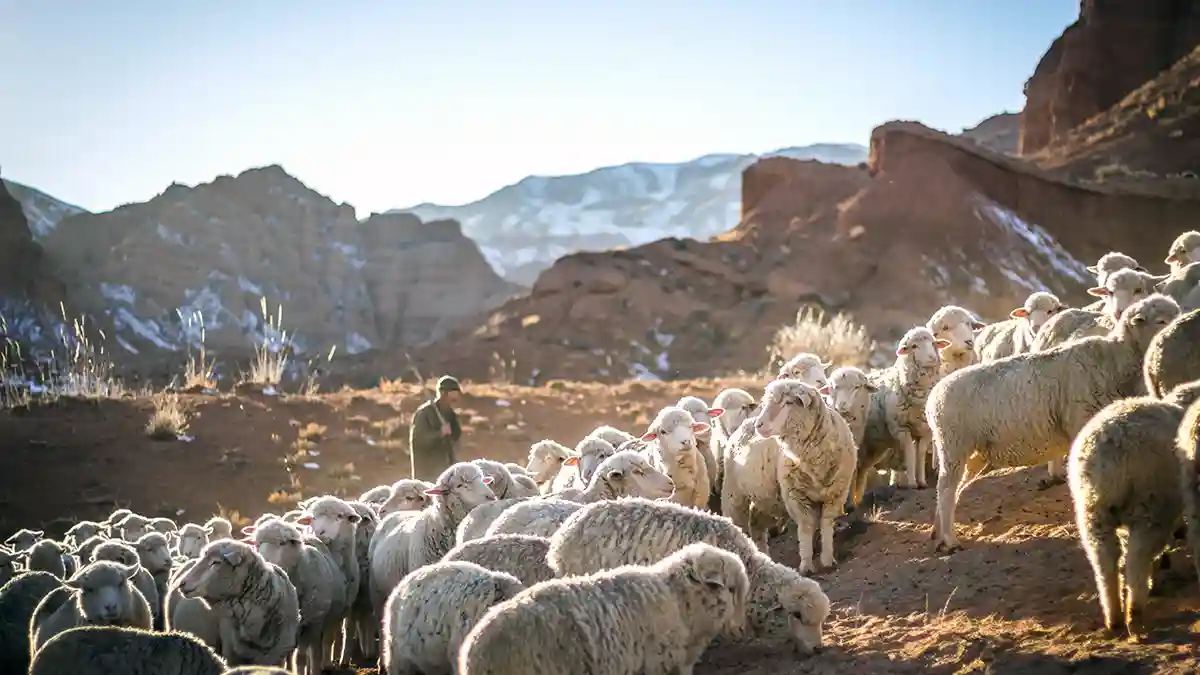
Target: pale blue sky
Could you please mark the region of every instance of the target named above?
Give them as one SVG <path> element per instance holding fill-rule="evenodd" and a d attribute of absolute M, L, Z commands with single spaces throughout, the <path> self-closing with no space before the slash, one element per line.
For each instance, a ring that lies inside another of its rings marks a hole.
<path fill-rule="evenodd" d="M 358 207 L 360 215 L 424 201 L 462 204 L 530 174 L 557 175 L 632 161 L 679 161 L 713 152 L 755 152 L 818 142 L 867 142 L 871 128 L 890 119 L 914 119 L 954 133 L 994 113 L 1023 106 L 1022 85 L 1050 43 L 1077 15 L 1079 0 L 675 0 L 611 1 L 213 0 L 0 0 L 0 165 L 7 176 L 94 211 L 151 198 L 173 181 L 191 184 L 275 162 L 320 192 Z"/>

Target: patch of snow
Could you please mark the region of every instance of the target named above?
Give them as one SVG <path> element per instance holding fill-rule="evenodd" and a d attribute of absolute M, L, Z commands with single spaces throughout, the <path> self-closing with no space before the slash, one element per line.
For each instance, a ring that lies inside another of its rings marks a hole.
<path fill-rule="evenodd" d="M 629 369 L 630 375 L 634 380 L 649 381 L 661 381 L 661 377 L 653 373 L 644 365 L 640 363 L 632 363 Z"/>
<path fill-rule="evenodd" d="M 182 236 L 177 233 L 174 233 L 161 223 L 158 223 L 156 229 L 158 236 L 164 241 L 182 246 L 184 243 Z"/>
<path fill-rule="evenodd" d="M 154 344 L 158 348 L 171 351 L 178 351 L 179 347 L 163 335 L 162 329 L 157 323 L 141 319 L 134 315 L 130 309 L 125 307 L 119 307 L 114 310 L 113 321 L 117 328 L 131 331 L 142 339 Z"/>
<path fill-rule="evenodd" d="M 1015 213 L 979 195 L 979 211 L 990 220 L 1016 234 L 1032 246 L 1059 272 L 1069 276 L 1082 283 L 1088 283 L 1091 276 L 1087 271 L 1086 266 L 1068 253 L 1042 228 L 1034 224 L 1028 223 Z"/>
<path fill-rule="evenodd" d="M 114 302 L 119 302 L 131 305 L 135 303 L 137 298 L 136 293 L 130 286 L 123 284 L 117 284 L 101 283 L 101 293 L 105 299 Z"/>
<path fill-rule="evenodd" d="M 346 338 L 346 351 L 352 355 L 360 354 L 373 348 L 372 343 L 364 337 L 356 332 L 350 332 Z"/>
<path fill-rule="evenodd" d="M 498 407 L 511 407 L 511 403 L 509 401 L 502 399 L 497 399 L 494 404 Z"/>
<path fill-rule="evenodd" d="M 319 469 L 320 465 L 315 462 L 305 462 L 302 466 L 307 469 L 314 470 Z"/>
<path fill-rule="evenodd" d="M 243 292 L 262 297 L 263 293 L 262 287 L 252 282 L 244 276 L 239 275 L 238 280 L 238 286 Z"/>

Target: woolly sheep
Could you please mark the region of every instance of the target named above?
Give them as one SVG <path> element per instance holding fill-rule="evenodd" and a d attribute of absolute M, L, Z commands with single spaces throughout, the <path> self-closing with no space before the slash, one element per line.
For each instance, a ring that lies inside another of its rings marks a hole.
<path fill-rule="evenodd" d="M 147 526 L 149 530 L 155 531 L 168 536 L 177 532 L 178 528 L 177 524 L 169 518 L 161 517 L 157 517 L 149 520 Z"/>
<path fill-rule="evenodd" d="M 510 574 L 520 580 L 526 587 L 554 578 L 555 574 L 546 561 L 550 543 L 549 538 L 520 534 L 497 534 L 461 543 L 446 554 L 442 562 L 462 561 L 474 563 L 490 570 Z"/>
<path fill-rule="evenodd" d="M 232 524 L 226 519 L 222 517 L 216 516 L 209 519 L 204 526 L 209 535 L 209 543 L 222 539 L 231 539 L 233 536 Z"/>
<path fill-rule="evenodd" d="M 979 321 L 970 311 L 955 305 L 947 305 L 938 309 L 927 322 L 926 327 L 936 339 L 948 341 L 949 345 L 941 349 L 941 372 L 942 376 L 978 362 L 975 347 L 978 332 L 985 328 L 985 324 Z"/>
<path fill-rule="evenodd" d="M 1119 321 L 1119 317 L 1130 305 L 1154 293 L 1156 285 L 1165 278 L 1132 269 L 1123 269 L 1110 274 L 1102 285 L 1088 289 L 1088 293 L 1102 298 L 1103 302 L 1101 311 L 1071 310 L 1061 312 L 1050 320 L 1039 330 L 1031 351 L 1040 351 L 1084 337 L 1106 335 Z"/>
<path fill-rule="evenodd" d="M 154 628 L 158 630 L 162 629 L 165 623 L 163 612 L 169 578 L 173 563 L 170 546 L 166 536 L 159 532 L 149 532 L 141 537 L 133 546 L 136 552 L 139 563 L 145 572 L 149 574 L 155 583 L 156 597 L 151 609 L 154 615 Z"/>
<path fill-rule="evenodd" d="M 426 492 L 433 487 L 432 483 L 417 479 L 401 479 L 392 485 L 390 495 L 379 508 L 380 519 L 398 511 L 420 511 L 429 506 L 431 502 L 431 498 Z"/>
<path fill-rule="evenodd" d="M 740 634 L 744 621 L 749 582 L 744 564 L 736 555 L 704 543 L 691 544 L 649 566 L 628 565 L 587 576 L 544 582 L 487 611 L 463 643 L 459 663 L 460 675 L 558 675 L 562 673 L 602 673 L 618 675 L 689 673 L 715 637 L 722 632 Z"/>
<path fill-rule="evenodd" d="M 44 533 L 42 530 L 37 530 L 21 529 L 6 539 L 4 543 L 14 552 L 19 553 L 27 551 L 38 541 L 43 537 Z"/>
<path fill-rule="evenodd" d="M 1183 232 L 1171 244 L 1164 262 L 1171 266 L 1171 272 L 1174 273 L 1183 266 L 1193 262 L 1200 262 L 1200 232 L 1194 231 Z"/>
<path fill-rule="evenodd" d="M 1180 467 L 1175 454 L 1176 437 L 1186 406 L 1200 397 L 1200 382 L 1175 393 L 1177 397 L 1166 401 L 1148 397 L 1123 399 L 1106 406 L 1087 422 L 1072 443 L 1068 463 L 1069 482 L 1080 539 L 1092 567 L 1106 628 L 1115 633 L 1122 620 L 1118 617 L 1124 607 L 1124 624 L 1131 637 L 1137 637 L 1144 629 L 1142 618 L 1150 587 L 1153 560 L 1165 549 L 1183 512 Z M 1117 570 L 1122 558 L 1125 562 L 1123 575 Z"/>
<path fill-rule="evenodd" d="M 129 543 L 136 542 L 142 535 L 146 533 L 150 520 L 138 514 L 131 513 L 116 523 L 114 531 L 115 537 Z"/>
<path fill-rule="evenodd" d="M 1146 351 L 1143 374 L 1146 389 L 1151 395 L 1161 398 L 1178 385 L 1200 378 L 1200 310 L 1194 310 L 1180 316 L 1154 337 Z"/>
<path fill-rule="evenodd" d="M 750 416 L 757 407 L 757 403 L 752 395 L 740 388 L 727 388 L 718 393 L 713 402 L 713 408 L 722 410 L 721 414 L 716 417 L 711 434 L 710 445 L 716 464 L 715 473 L 709 478 L 718 497 L 721 493 L 724 476 L 725 448 L 730 437 L 746 417 Z"/>
<path fill-rule="evenodd" d="M 243 528 L 242 533 L 253 537 L 255 547 L 264 560 L 280 568 L 294 586 L 299 604 L 300 622 L 297 636 L 294 668 L 299 675 L 316 675 L 328 664 L 327 657 L 332 653 L 333 643 L 332 626 L 339 625 L 348 606 L 345 575 L 339 570 L 336 560 L 324 550 L 307 541 L 299 527 L 275 517 L 264 522 Z"/>
<path fill-rule="evenodd" d="M 74 553 L 78 557 L 80 562 L 85 565 L 92 562 L 95 549 L 109 540 L 105 535 L 96 535 L 86 540 L 75 549 Z"/>
<path fill-rule="evenodd" d="M 127 516 L 133 513 L 130 509 L 124 508 L 120 508 L 113 511 L 104 522 L 109 536 L 115 536 L 116 528 L 117 524 Z"/>
<path fill-rule="evenodd" d="M 1109 252 L 1102 256 L 1096 265 L 1086 267 L 1088 271 L 1096 277 L 1097 286 L 1104 286 L 1108 277 L 1115 272 L 1125 269 L 1132 269 L 1137 271 L 1146 272 L 1147 270 L 1138 263 L 1135 259 L 1120 252 Z M 1104 300 L 1099 300 L 1083 308 L 1089 311 L 1101 312 L 1104 307 Z"/>
<path fill-rule="evenodd" d="M 572 455 L 571 449 L 553 440 L 545 439 L 531 445 L 528 455 L 526 469 L 543 492 L 550 491 L 552 487 L 563 468 L 563 462 Z"/>
<path fill-rule="evenodd" d="M 530 491 L 523 484 L 518 483 L 503 463 L 485 459 L 477 459 L 472 461 L 484 474 L 492 479 L 489 486 L 497 499 L 531 497 L 540 494 L 536 489 Z"/>
<path fill-rule="evenodd" d="M 1181 477 L 1180 486 L 1183 513 L 1187 526 L 1187 538 L 1198 578 L 1200 578 L 1200 402 L 1193 402 L 1186 407 L 1184 415 L 1178 429 L 1176 440 L 1176 455 Z"/>
<path fill-rule="evenodd" d="M 385 610 L 383 629 L 383 663 L 389 675 L 452 675 L 460 647 L 471 630 L 488 609 L 517 595 L 524 587 L 519 580 L 511 575 L 486 569 L 474 563 L 458 561 L 436 563 L 417 570 L 405 577 L 389 596 Z"/>
<path fill-rule="evenodd" d="M 4 546 L 0 546 L 0 588 L 17 574 L 16 564 L 22 558 L 22 554 L 17 554 L 10 549 Z"/>
<path fill-rule="evenodd" d="M 872 394 L 878 391 L 879 387 L 872 383 L 865 372 L 855 366 L 844 366 L 837 369 L 830 374 L 828 383 L 821 393 L 827 396 L 829 405 L 845 420 L 852 433 L 856 447 L 861 446 L 865 431 L 868 410 Z"/>
<path fill-rule="evenodd" d="M 524 534 L 542 537 L 550 537 L 566 519 L 585 505 L 580 502 L 550 497 L 549 498 L 526 502 L 516 505 L 500 514 L 486 532 L 484 536 L 492 536 L 502 534 Z"/>
<path fill-rule="evenodd" d="M 668 406 L 661 409 L 639 441 L 647 444 L 647 453 L 654 465 L 665 473 L 675 484 L 675 492 L 671 498 L 678 503 L 699 508 L 707 506 L 711 489 L 707 468 L 701 452 L 697 447 L 697 436 L 710 431 L 709 423 L 696 422 L 690 413 L 676 406 Z"/>
<path fill-rule="evenodd" d="M 345 583 L 345 602 L 340 614 L 327 628 L 326 644 L 334 644 L 330 659 L 337 660 L 344 650 L 342 624 L 350 620 L 350 604 L 358 595 L 362 581 L 357 553 L 357 528 L 361 518 L 355 509 L 347 502 L 335 496 L 326 495 L 307 501 L 303 515 L 295 522 L 300 525 L 307 525 L 315 537 L 327 547 L 341 573 Z"/>
<path fill-rule="evenodd" d="M 66 553 L 61 544 L 51 539 L 41 539 L 34 543 L 26 552 L 27 556 L 25 566 L 28 571 L 44 571 L 53 574 L 59 578 L 66 578 L 66 568 L 64 564 L 64 557 Z"/>
<path fill-rule="evenodd" d="M 67 673 L 82 675 L 107 675 L 111 673 L 126 675 L 222 675 L 226 666 L 212 649 L 193 636 L 183 633 L 155 633 L 128 627 L 102 626 L 87 626 L 66 631 L 49 640 L 37 653 L 29 669 L 30 675 L 60 675 Z"/>
<path fill-rule="evenodd" d="M 30 625 L 31 650 L 34 654 L 52 637 L 69 629 L 86 625 L 126 626 L 148 630 L 152 628 L 152 617 L 146 601 L 130 582 L 140 568 L 103 560 L 93 562 L 64 583 L 72 597 L 51 613 L 40 618 L 36 610 Z M 42 603 L 50 601 L 48 596 Z"/>
<path fill-rule="evenodd" d="M 370 489 L 363 493 L 358 500 L 364 503 L 375 505 L 377 507 L 385 503 L 392 496 L 392 490 L 391 486 L 385 485 L 381 485 Z"/>
<path fill-rule="evenodd" d="M 671 497 L 677 487 L 671 478 L 642 454 L 631 450 L 623 450 L 604 459 L 593 472 L 590 483 L 584 489 L 571 489 L 547 496 L 582 503 L 590 503 L 604 499 L 614 499 L 627 496 L 641 496 L 654 499 Z"/>
<path fill-rule="evenodd" d="M 1156 290 L 1176 300 L 1184 312 L 1200 308 L 1200 262 L 1192 262 L 1184 266 L 1156 285 Z"/>
<path fill-rule="evenodd" d="M 378 616 L 383 616 L 383 607 L 389 594 L 409 572 L 439 560 L 453 547 L 458 524 L 473 507 L 497 499 L 488 486 L 491 481 L 475 464 L 460 462 L 445 469 L 427 493 L 433 497 L 433 503 L 422 511 L 398 521 L 392 529 L 385 531 L 382 523 L 372 542 L 370 584 L 373 605 Z"/>
<path fill-rule="evenodd" d="M 817 583 L 786 566 L 772 561 L 766 553 L 760 552 L 745 534 L 728 518 L 666 502 L 632 498 L 588 505 L 568 519 L 552 537 L 547 561 L 559 577 L 588 574 L 628 564 L 647 565 L 659 561 L 689 544 L 703 542 L 733 552 L 743 561 L 750 580 L 750 590 L 746 613 L 751 634 L 762 636 L 786 630 L 799 651 L 810 654 L 822 647 L 822 628 L 830 610 L 829 599 Z"/>
<path fill-rule="evenodd" d="M 973 366 L 948 376 L 934 387 L 926 409 L 941 469 L 938 480 L 934 535 L 939 550 L 953 551 L 961 548 L 954 530 L 955 506 L 969 467 L 968 458 L 996 467 L 1030 466 L 1064 456 L 1073 438 L 1092 416 L 1111 402 L 1139 394 L 1143 354 L 1154 335 L 1179 314 L 1176 302 L 1157 293 L 1127 308 L 1117 327 L 1107 336 L 1086 338 L 1044 351 L 1013 356 L 990 363 Z"/>
<path fill-rule="evenodd" d="M 194 559 L 200 556 L 200 552 L 209 541 L 209 536 L 207 531 L 199 525 L 188 523 L 180 528 L 176 544 L 176 550 L 178 554 L 188 559 Z"/>
<path fill-rule="evenodd" d="M 501 514 L 512 506 L 527 500 L 523 497 L 503 499 L 482 504 L 472 509 L 456 528 L 455 542 L 459 544 L 485 536 L 488 529 Z"/>
<path fill-rule="evenodd" d="M 779 488 L 779 444 L 777 438 L 759 438 L 754 432 L 753 416 L 743 422 L 729 439 L 722 451 L 724 459 L 721 504 L 722 514 L 728 517 L 764 550 L 767 549 L 771 528 L 786 526 L 787 514 Z"/>
<path fill-rule="evenodd" d="M 636 438 L 634 435 L 624 431 L 608 425 L 602 425 L 588 433 L 588 436 L 601 438 L 607 441 L 615 447 L 619 446 L 623 443 Z"/>
<path fill-rule="evenodd" d="M 167 631 L 185 632 L 193 635 L 219 653 L 223 653 L 220 636 L 219 616 L 204 599 L 196 598 L 186 598 L 179 588 L 179 583 L 195 566 L 199 562 L 199 558 L 186 560 L 180 567 L 173 571 L 164 603 L 165 625 Z"/>
<path fill-rule="evenodd" d="M 711 433 L 701 434 L 696 437 L 696 445 L 705 463 L 705 467 L 709 477 L 710 489 L 707 507 L 714 512 L 720 512 L 720 491 L 714 477 L 719 473 L 718 461 L 712 441 L 711 429 L 713 425 L 713 420 L 723 413 L 722 409 L 709 406 L 704 400 L 694 396 L 683 396 L 675 405 L 689 412 L 697 423 L 702 423 L 709 426 Z"/>
<path fill-rule="evenodd" d="M 29 627 L 35 611 L 46 596 L 62 587 L 62 581 L 47 572 L 30 572 L 19 575 L 0 587 L 0 672 L 16 674 L 28 672 L 30 657 Z"/>
<path fill-rule="evenodd" d="M 571 457 L 563 462 L 564 470 L 559 473 L 551 487 L 549 494 L 556 494 L 568 489 L 581 489 L 590 484 L 594 472 L 601 462 L 615 454 L 617 448 L 603 438 L 589 435 L 580 440 L 572 452 Z"/>
<path fill-rule="evenodd" d="M 104 533 L 106 528 L 102 524 L 91 521 L 80 521 L 70 527 L 64 535 L 63 542 L 72 548 L 76 548 L 83 542 L 93 537 Z"/>
<path fill-rule="evenodd" d="M 780 445 L 778 475 L 782 500 L 790 516 L 797 524 L 800 564 L 798 570 L 803 575 L 813 569 L 813 538 L 819 533 L 821 540 L 821 566 L 828 569 L 836 565 L 834 550 L 834 522 L 841 514 L 854 482 L 857 450 L 852 433 L 844 420 L 827 406 L 817 389 L 798 380 L 775 380 L 767 385 L 759 413 L 754 421 L 755 433 L 762 438 L 775 437 Z"/>
<path fill-rule="evenodd" d="M 296 589 L 284 571 L 266 561 L 251 545 L 230 539 L 222 539 L 208 544 L 190 570 L 177 579 L 176 585 L 185 598 L 200 598 L 208 603 L 220 626 L 221 655 L 228 665 L 281 665 L 296 645 L 300 616 Z"/>
<path fill-rule="evenodd" d="M 132 581 L 134 586 L 142 595 L 150 607 L 156 623 L 159 618 L 157 613 L 159 605 L 158 587 L 149 571 L 141 567 L 139 556 L 134 546 L 126 542 L 115 540 L 109 540 L 99 544 L 93 551 L 93 561 L 110 561 L 138 568 Z"/>
<path fill-rule="evenodd" d="M 1009 319 L 988 325 L 977 334 L 975 344 L 979 362 L 988 362 L 1012 355 L 1030 351 L 1041 327 L 1054 316 L 1067 308 L 1055 295 L 1041 290 L 1028 296 L 1022 306 L 1011 310 Z"/>
<path fill-rule="evenodd" d="M 376 659 L 375 646 L 377 642 L 379 619 L 375 617 L 370 595 L 368 582 L 370 569 L 369 546 L 379 522 L 379 517 L 369 505 L 360 501 L 352 501 L 348 504 L 355 510 L 360 519 L 357 525 L 355 551 L 359 572 L 359 582 L 357 595 L 351 600 L 350 620 L 347 626 L 346 638 L 350 652 L 344 656 L 346 662 L 353 663 L 367 662 Z"/>

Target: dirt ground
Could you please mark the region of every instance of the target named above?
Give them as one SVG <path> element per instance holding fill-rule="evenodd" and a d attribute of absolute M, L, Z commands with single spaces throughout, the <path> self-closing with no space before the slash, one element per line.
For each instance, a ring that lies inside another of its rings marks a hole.
<path fill-rule="evenodd" d="M 697 675 L 794 675 L 804 673 L 1006 673 L 1028 675 L 1067 673 L 1194 673 L 1200 670 L 1200 592 L 1190 559 L 1183 553 L 1173 554 L 1171 569 L 1159 573 L 1147 619 L 1152 633 L 1142 644 L 1105 638 L 1090 570 L 1076 537 L 1068 488 L 1035 489 L 1044 468 L 1000 472 L 970 487 L 959 509 L 960 532 L 967 549 L 951 556 L 934 556 L 929 535 L 934 491 L 899 491 L 881 496 L 865 520 L 839 532 L 839 569 L 817 576 L 833 601 L 825 653 L 809 658 L 795 656 L 784 642 L 713 647 L 695 670 Z M 260 393 L 182 394 L 179 399 L 189 417 L 188 440 L 151 440 L 143 431 L 155 405 L 150 399 L 68 400 L 0 413 L 0 532 L 41 525 L 54 534 L 78 518 L 102 517 L 116 505 L 200 522 L 218 511 L 251 518 L 266 510 L 281 512 L 300 495 L 330 492 L 354 496 L 368 488 L 407 475 L 407 419 L 424 396 L 417 386 L 401 385 L 382 390 L 341 392 L 313 398 L 266 396 Z M 726 385 L 747 386 L 746 382 L 704 380 L 685 382 L 636 382 L 614 386 L 554 381 L 537 389 L 502 385 L 469 385 L 465 402 L 463 459 L 485 456 L 507 461 L 522 461 L 531 442 L 549 437 L 570 445 L 601 422 L 636 431 L 662 406 L 689 392 L 709 398 Z M 792 566 L 798 562 L 794 534 L 772 542 L 772 556 Z"/>

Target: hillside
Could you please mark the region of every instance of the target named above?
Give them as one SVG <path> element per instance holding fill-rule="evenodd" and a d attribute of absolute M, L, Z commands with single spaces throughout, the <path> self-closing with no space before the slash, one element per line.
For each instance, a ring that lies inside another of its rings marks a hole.
<path fill-rule="evenodd" d="M 1020 135 L 1020 114 L 1005 112 L 988 117 L 975 126 L 964 130 L 960 136 L 970 139 L 991 150 L 1015 156 L 1018 152 Z"/>
<path fill-rule="evenodd" d="M 581 251 L 597 251 L 636 246 L 667 237 L 703 239 L 729 231 L 738 221 L 741 206 L 739 177 L 742 171 L 760 157 L 750 154 L 712 154 L 687 162 L 671 164 L 633 163 L 600 168 L 583 174 L 551 177 L 531 176 L 497 191 L 480 200 L 460 206 L 422 204 L 397 211 L 412 212 L 424 220 L 450 218 L 460 221 L 467 236 L 478 243 L 488 261 L 507 279 L 528 286 L 538 274 L 564 255 Z M 764 156 L 781 156 L 850 165 L 866 161 L 867 149 L 857 144 L 820 144 L 779 150 Z"/>
<path fill-rule="evenodd" d="M 82 208 L 62 201 L 37 189 L 5 179 L 4 184 L 10 194 L 20 202 L 31 232 L 35 239 L 40 239 L 48 235 L 64 218 L 86 212 Z"/>

